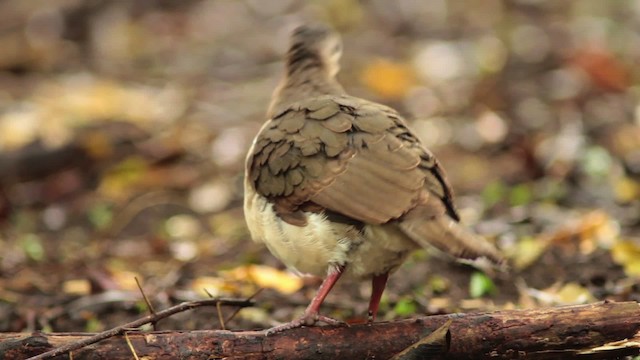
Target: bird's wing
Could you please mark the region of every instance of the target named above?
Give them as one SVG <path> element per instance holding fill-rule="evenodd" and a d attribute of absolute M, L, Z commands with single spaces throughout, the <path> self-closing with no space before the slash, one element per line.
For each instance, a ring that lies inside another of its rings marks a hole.
<path fill-rule="evenodd" d="M 428 203 L 433 216 L 445 215 L 457 221 L 458 217 L 452 201 L 452 192 L 436 159 L 406 127 L 403 120 L 393 109 L 350 96 L 327 95 L 307 99 L 293 104 L 278 112 L 261 130 L 247 159 L 247 175 L 258 193 L 271 201 L 280 217 L 291 224 L 303 225 L 307 222 L 301 211 L 324 211 L 358 222 L 372 224 L 383 224 L 399 218 L 420 204 L 423 209 Z"/>

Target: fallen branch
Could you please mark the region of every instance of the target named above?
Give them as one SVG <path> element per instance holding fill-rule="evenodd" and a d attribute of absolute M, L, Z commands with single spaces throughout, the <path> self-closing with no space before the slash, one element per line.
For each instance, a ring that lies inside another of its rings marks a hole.
<path fill-rule="evenodd" d="M 450 343 L 444 355 L 447 359 L 509 359 L 513 358 L 542 359 L 573 358 L 606 359 L 639 354 L 640 306 L 637 302 L 602 302 L 596 304 L 529 310 L 509 310 L 486 313 L 442 315 L 368 325 L 353 325 L 349 327 L 319 327 L 295 329 L 266 337 L 262 331 L 202 331 L 126 332 L 132 347 L 128 346 L 124 336 L 116 336 L 73 352 L 73 359 L 131 358 L 131 348 L 140 358 L 169 359 L 178 358 L 201 359 L 223 358 L 228 359 L 344 359 L 387 359 L 421 340 L 450 320 Z M 0 359 L 22 359 L 65 344 L 88 338 L 87 334 L 32 334 L 0 334 Z M 132 325 L 127 323 L 121 330 Z"/>

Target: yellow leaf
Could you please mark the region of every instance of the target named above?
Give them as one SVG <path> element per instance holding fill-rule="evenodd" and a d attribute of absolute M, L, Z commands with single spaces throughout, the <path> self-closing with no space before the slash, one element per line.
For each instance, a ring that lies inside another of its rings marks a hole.
<path fill-rule="evenodd" d="M 274 289 L 284 294 L 290 294 L 296 292 L 303 286 L 303 282 L 301 278 L 285 271 L 281 271 L 271 267 L 259 265 L 249 265 L 247 266 L 240 267 L 227 272 L 228 278 L 234 278 L 238 280 L 249 280 L 261 287 Z"/>
<path fill-rule="evenodd" d="M 556 295 L 558 304 L 578 304 L 590 302 L 595 300 L 589 291 L 589 290 L 583 287 L 576 283 L 571 282 L 566 284 L 560 289 Z"/>
<path fill-rule="evenodd" d="M 149 171 L 148 166 L 145 160 L 139 157 L 132 156 L 124 160 L 112 168 L 107 174 L 103 176 L 102 180 L 98 188 L 98 192 L 103 195 L 112 199 L 118 199 L 122 200 L 127 198 L 130 194 L 131 190 L 135 188 L 135 185 L 139 184 L 144 177 L 145 173 Z"/>
<path fill-rule="evenodd" d="M 513 259 L 513 263 L 516 268 L 521 270 L 533 264 L 544 251 L 548 245 L 549 241 L 542 239 L 533 238 L 529 237 L 525 237 L 516 244 L 515 251 L 509 256 Z"/>
<path fill-rule="evenodd" d="M 568 223 L 569 224 L 548 235 L 551 242 L 558 244 L 574 242 L 577 236 L 579 243 L 580 249 L 584 255 L 589 253 L 599 246 L 608 248 L 618 240 L 619 230 L 619 224 L 605 212 L 600 210 L 593 210 Z"/>
<path fill-rule="evenodd" d="M 68 280 L 63 283 L 63 293 L 71 295 L 89 295 L 91 291 L 91 285 L 89 281 L 85 279 L 75 279 L 71 280 Z"/>
<path fill-rule="evenodd" d="M 446 297 L 433 297 L 429 299 L 428 308 L 429 311 L 435 313 L 445 311 L 451 311 L 452 305 L 452 301 L 450 298 Z"/>
<path fill-rule="evenodd" d="M 40 124 L 37 115 L 34 111 L 13 111 L 15 112 L 10 112 L 0 117 L 0 148 L 4 150 L 9 150 L 18 148 L 32 141 L 37 137 Z"/>
<path fill-rule="evenodd" d="M 415 83 L 413 73 L 410 67 L 404 64 L 396 63 L 383 59 L 377 59 L 365 67 L 362 77 L 362 82 L 370 89 L 380 97 L 391 99 L 399 99 L 403 97 Z"/>
<path fill-rule="evenodd" d="M 613 183 L 613 188 L 615 195 L 616 200 L 623 203 L 627 203 L 640 198 L 640 183 L 628 177 L 622 177 Z"/>
<path fill-rule="evenodd" d="M 627 275 L 632 276 L 638 278 L 640 277 L 640 260 L 636 259 L 637 260 L 631 261 L 629 262 L 624 264 L 624 270 Z"/>
<path fill-rule="evenodd" d="M 204 297 L 212 296 L 215 297 L 232 294 L 238 293 L 238 286 L 232 282 L 219 277 L 202 276 L 204 277 L 199 277 L 193 280 L 190 288 Z"/>
<path fill-rule="evenodd" d="M 582 242 L 587 241 L 594 241 L 601 245 L 610 246 L 617 241 L 619 233 L 619 224 L 609 216 L 605 211 L 595 210 L 586 214 L 581 221 L 580 228 L 580 239 Z"/>
<path fill-rule="evenodd" d="M 623 241 L 620 241 L 613 246 L 611 250 L 611 254 L 615 262 L 622 265 L 628 263 L 635 261 L 640 261 L 640 246 L 632 241 L 627 240 Z"/>
<path fill-rule="evenodd" d="M 239 313 L 239 317 L 245 320 L 260 324 L 268 323 L 271 319 L 270 315 L 264 309 L 256 307 L 248 307 L 250 308 L 245 308 Z"/>
<path fill-rule="evenodd" d="M 81 143 L 88 152 L 92 159 L 96 160 L 105 159 L 113 155 L 114 151 L 113 147 L 108 136 L 105 133 L 94 131 L 88 133 L 80 139 Z"/>
<path fill-rule="evenodd" d="M 640 277 L 640 245 L 633 241 L 627 240 L 623 241 L 620 241 L 612 246 L 611 253 L 613 260 L 618 264 L 623 266 L 626 274 L 630 276 Z"/>
<path fill-rule="evenodd" d="M 112 270 L 112 278 L 117 285 L 123 290 L 129 290 L 136 291 L 138 290 L 138 286 L 135 279 L 143 279 L 138 273 L 126 270 Z"/>

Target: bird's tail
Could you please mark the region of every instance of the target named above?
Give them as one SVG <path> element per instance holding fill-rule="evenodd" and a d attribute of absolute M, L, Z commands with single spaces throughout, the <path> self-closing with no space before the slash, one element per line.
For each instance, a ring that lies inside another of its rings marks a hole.
<path fill-rule="evenodd" d="M 446 215 L 441 215 L 430 218 L 414 218 L 404 219 L 399 222 L 400 229 L 417 243 L 423 247 L 434 247 L 465 262 L 486 259 L 491 263 L 499 268 L 505 266 L 505 259 L 495 246 L 482 237 L 476 235 L 448 216 Z"/>

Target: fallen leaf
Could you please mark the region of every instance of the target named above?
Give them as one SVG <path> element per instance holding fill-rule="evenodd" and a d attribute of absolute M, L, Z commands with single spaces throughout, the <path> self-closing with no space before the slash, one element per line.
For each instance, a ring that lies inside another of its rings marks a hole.
<path fill-rule="evenodd" d="M 63 293 L 70 295 L 78 295 L 80 296 L 85 295 L 89 295 L 91 291 L 91 286 L 90 282 L 86 279 L 75 279 L 71 280 L 68 280 L 64 282 L 62 287 Z"/>
<path fill-rule="evenodd" d="M 394 307 L 393 311 L 400 316 L 407 316 L 415 314 L 417 310 L 417 306 L 415 302 L 411 299 L 405 298 L 403 298 L 398 301 Z"/>
<path fill-rule="evenodd" d="M 112 278 L 115 283 L 119 286 L 119 288 L 123 290 L 138 291 L 138 285 L 135 278 L 142 279 L 142 276 L 138 273 L 132 271 L 124 270 L 115 270 L 111 266 L 110 270 L 112 273 Z"/>
<path fill-rule="evenodd" d="M 556 295 L 556 303 L 560 305 L 581 304 L 595 301 L 595 299 L 589 290 L 574 282 L 571 282 L 566 284 L 560 289 Z"/>
<path fill-rule="evenodd" d="M 210 297 L 208 296 L 217 297 L 239 293 L 239 285 L 237 282 L 229 281 L 223 278 L 209 276 L 197 277 L 192 281 L 191 286 L 192 290 L 204 297 Z"/>
<path fill-rule="evenodd" d="M 445 291 L 449 288 L 450 285 L 448 279 L 443 276 L 437 275 L 431 275 L 428 281 L 428 286 L 433 293 L 441 293 Z"/>
<path fill-rule="evenodd" d="M 563 285 L 556 283 L 547 289 L 541 290 L 531 288 L 527 288 L 526 291 L 531 297 L 546 305 L 562 305 L 581 304 L 595 301 L 594 296 L 589 291 L 589 290 L 574 282 L 570 282 Z"/>
<path fill-rule="evenodd" d="M 404 97 L 409 90 L 415 83 L 414 76 L 409 66 L 399 63 L 395 63 L 385 59 L 377 59 L 366 66 L 362 74 L 362 82 L 370 89 L 379 96 L 388 99 L 399 99 Z"/>
<path fill-rule="evenodd" d="M 616 179 L 613 185 L 613 188 L 616 200 L 621 203 L 629 203 L 640 199 L 640 182 L 628 177 L 623 177 Z"/>
<path fill-rule="evenodd" d="M 627 275 L 636 277 L 640 277 L 640 246 L 637 242 L 629 240 L 625 240 L 615 243 L 611 249 L 611 254 L 614 262 L 624 267 L 624 270 Z"/>
<path fill-rule="evenodd" d="M 474 272 L 471 276 L 469 287 L 469 293 L 472 298 L 477 298 L 495 293 L 496 289 L 494 284 L 492 280 L 485 274 L 481 272 Z"/>
<path fill-rule="evenodd" d="M 584 71 L 595 85 L 606 90 L 615 91 L 624 91 L 629 85 L 629 72 L 625 65 L 620 62 L 617 56 L 607 49 L 593 46 L 578 50 L 571 58 L 570 63 Z"/>
<path fill-rule="evenodd" d="M 525 237 L 516 243 L 514 250 L 509 255 L 513 262 L 514 267 L 519 270 L 524 269 L 533 264 L 544 252 L 550 243 L 546 238 L 539 238 Z"/>
<path fill-rule="evenodd" d="M 268 266 L 260 265 L 247 265 L 223 272 L 223 277 L 230 279 L 250 281 L 260 287 L 274 289 L 284 294 L 290 294 L 296 292 L 303 286 L 303 282 L 301 278 L 286 271 L 282 271 Z"/>
<path fill-rule="evenodd" d="M 20 239 L 20 243 L 23 250 L 28 256 L 30 258 L 35 261 L 40 261 L 44 260 L 45 255 L 45 251 L 41 239 L 38 235 L 32 233 L 30 234 L 26 234 Z"/>

